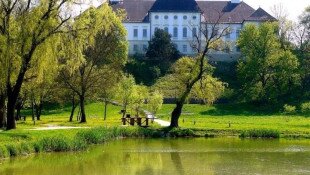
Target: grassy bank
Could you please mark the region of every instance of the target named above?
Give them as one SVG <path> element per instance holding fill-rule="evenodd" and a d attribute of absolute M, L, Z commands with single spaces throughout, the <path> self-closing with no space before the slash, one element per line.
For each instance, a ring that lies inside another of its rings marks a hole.
<path fill-rule="evenodd" d="M 179 123 L 181 127 L 199 131 L 200 130 L 206 131 L 212 135 L 235 135 L 237 136 L 246 131 L 253 130 L 271 130 L 278 131 L 281 135 L 281 137 L 297 137 L 310 138 L 310 114 L 298 114 L 291 115 L 282 113 L 278 110 L 267 108 L 257 107 L 243 104 L 227 105 L 216 105 L 212 106 L 198 105 L 190 105 L 185 105 L 180 118 Z M 173 109 L 174 105 L 163 105 L 163 108 L 158 112 L 157 116 L 164 120 L 170 120 L 170 114 Z"/>
<path fill-rule="evenodd" d="M 281 137 L 298 138 L 310 138 L 310 119 L 309 115 L 303 114 L 288 115 L 271 109 L 258 108 L 254 106 L 238 105 L 216 105 L 212 106 L 198 105 L 185 105 L 180 120 L 181 129 L 177 129 L 169 130 L 154 124 L 149 128 L 141 128 L 128 126 L 126 127 L 121 126 L 121 115 L 119 112 L 121 108 L 117 106 L 109 105 L 107 120 L 103 120 L 103 103 L 91 103 L 86 105 L 87 115 L 87 123 L 83 124 L 78 123 L 78 121 L 68 122 L 68 118 L 70 113 L 70 107 L 51 107 L 44 110 L 40 121 L 36 121 L 35 126 L 31 119 L 29 111 L 21 111 L 29 118 L 25 121 L 18 121 L 17 130 L 5 131 L 0 132 L 0 157 L 6 157 L 22 155 L 39 152 L 70 151 L 77 151 L 86 149 L 90 145 L 103 143 L 116 138 L 125 137 L 188 137 L 197 136 L 202 137 L 229 136 L 239 136 L 243 138 L 277 138 Z M 170 114 L 173 109 L 174 105 L 163 105 L 163 108 L 158 112 L 157 116 L 161 119 L 170 121 Z M 88 128 L 83 128 L 59 130 L 30 130 L 34 128 L 54 126 L 67 126 L 90 127 Z"/>

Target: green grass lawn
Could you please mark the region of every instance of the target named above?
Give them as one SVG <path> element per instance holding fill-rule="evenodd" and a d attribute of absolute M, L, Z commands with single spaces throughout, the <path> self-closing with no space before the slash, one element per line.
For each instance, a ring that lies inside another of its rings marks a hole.
<path fill-rule="evenodd" d="M 90 103 L 86 105 L 87 123 L 82 123 L 82 124 L 77 121 L 78 107 L 76 110 L 73 120 L 73 122 L 69 122 L 69 118 L 71 110 L 70 106 L 61 107 L 57 106 L 48 106 L 48 109 L 42 111 L 41 121 L 35 121 L 35 126 L 31 116 L 31 110 L 26 110 L 22 111 L 22 115 L 26 115 L 26 122 L 22 121 L 17 121 L 17 128 L 24 128 L 45 127 L 50 125 L 65 126 L 78 126 L 83 127 L 106 126 L 113 126 L 120 125 L 121 121 L 120 119 L 122 115 L 119 113 L 122 107 L 112 105 L 108 105 L 107 112 L 107 119 L 103 121 L 104 115 L 104 107 L 103 103 Z"/>
<path fill-rule="evenodd" d="M 179 120 L 179 125 L 182 127 L 197 129 L 201 129 L 209 131 L 213 131 L 216 133 L 220 132 L 227 133 L 238 133 L 243 130 L 256 129 L 270 129 L 277 130 L 281 133 L 285 135 L 299 135 L 310 136 L 310 116 L 305 114 L 287 115 L 269 109 L 257 108 L 252 106 L 246 105 L 216 105 L 212 106 L 200 105 L 195 105 L 189 104 L 184 106 L 182 114 Z M 158 112 L 157 116 L 164 120 L 170 120 L 170 114 L 173 109 L 174 105 L 163 105 L 163 108 Z"/>

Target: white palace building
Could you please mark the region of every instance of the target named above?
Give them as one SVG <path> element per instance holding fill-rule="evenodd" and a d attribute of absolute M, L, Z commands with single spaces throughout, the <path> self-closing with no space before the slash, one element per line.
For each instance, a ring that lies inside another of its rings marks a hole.
<path fill-rule="evenodd" d="M 124 26 L 126 27 L 128 34 L 127 38 L 129 42 L 129 54 L 144 54 L 148 46 L 148 41 L 150 41 L 156 29 L 163 29 L 169 33 L 178 50 L 185 55 L 194 55 L 197 51 L 192 48 L 193 41 L 198 37 L 202 38 L 201 29 L 215 23 L 219 23 L 219 30 L 229 27 L 230 32 L 222 38 L 226 43 L 230 43 L 229 51 L 213 51 L 211 54 L 213 59 L 220 61 L 232 61 L 236 59 L 239 54 L 239 51 L 235 44 L 241 29 L 248 23 L 258 23 L 277 20 L 261 8 L 255 10 L 247 4 L 239 0 L 224 1 L 190 0 L 110 0 L 110 4 L 114 10 L 121 9 L 125 10 L 127 14 L 126 20 L 123 21 Z"/>

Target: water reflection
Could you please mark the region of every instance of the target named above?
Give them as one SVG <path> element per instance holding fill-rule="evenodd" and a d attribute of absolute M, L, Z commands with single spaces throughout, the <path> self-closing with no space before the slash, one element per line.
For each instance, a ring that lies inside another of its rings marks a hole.
<path fill-rule="evenodd" d="M 0 174 L 5 175 L 96 175 L 107 174 L 112 175 L 117 174 L 136 175 L 147 175 L 170 174 L 184 175 L 191 174 L 195 175 L 218 174 L 310 174 L 310 140 L 242 140 L 235 138 L 223 138 L 207 139 L 202 138 L 198 139 L 127 139 L 111 142 L 105 145 L 95 147 L 85 152 L 73 153 L 56 153 L 35 155 L 28 157 L 22 157 L 5 161 L 0 164 Z"/>

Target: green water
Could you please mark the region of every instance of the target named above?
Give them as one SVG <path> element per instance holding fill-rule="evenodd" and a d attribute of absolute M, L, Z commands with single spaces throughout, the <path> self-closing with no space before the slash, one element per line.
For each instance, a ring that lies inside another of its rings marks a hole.
<path fill-rule="evenodd" d="M 104 175 L 139 175 L 172 174 L 181 175 L 234 174 L 286 174 L 290 175 L 297 174 L 310 174 L 310 140 L 243 140 L 236 138 L 218 138 L 210 139 L 201 138 L 197 139 L 126 139 L 114 141 L 104 145 L 94 147 L 85 152 L 73 153 L 56 153 L 35 155 L 2 161 L 0 165 L 0 175 Z"/>

